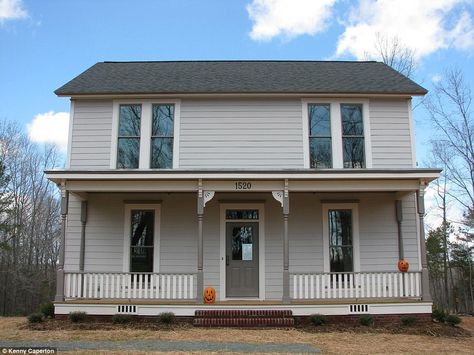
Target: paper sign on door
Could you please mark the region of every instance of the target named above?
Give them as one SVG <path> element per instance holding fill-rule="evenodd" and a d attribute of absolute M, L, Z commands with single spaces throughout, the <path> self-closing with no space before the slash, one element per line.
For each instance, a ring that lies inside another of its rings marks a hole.
<path fill-rule="evenodd" d="M 252 244 L 242 244 L 242 260 L 247 261 L 251 261 L 252 259 Z"/>

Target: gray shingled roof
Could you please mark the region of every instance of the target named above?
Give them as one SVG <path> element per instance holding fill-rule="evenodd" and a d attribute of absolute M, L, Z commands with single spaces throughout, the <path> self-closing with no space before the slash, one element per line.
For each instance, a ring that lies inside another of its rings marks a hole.
<path fill-rule="evenodd" d="M 157 62 L 99 62 L 54 92 L 59 96 L 68 96 L 90 94 L 137 94 L 222 93 L 305 93 L 356 94 L 360 93 L 377 94 L 396 94 L 423 95 L 427 93 L 426 89 L 381 62 L 313 61 L 161 61 Z"/>

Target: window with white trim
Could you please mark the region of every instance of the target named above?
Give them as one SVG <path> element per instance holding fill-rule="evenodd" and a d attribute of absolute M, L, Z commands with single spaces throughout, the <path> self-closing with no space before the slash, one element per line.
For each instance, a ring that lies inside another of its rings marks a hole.
<path fill-rule="evenodd" d="M 353 256 L 353 244 L 352 209 L 329 209 L 328 214 L 329 251 L 330 272 L 350 272 L 354 271 Z"/>
<path fill-rule="evenodd" d="M 141 125 L 141 119 L 142 107 L 138 104 L 119 105 L 119 119 L 118 132 L 117 155 L 117 168 L 139 168 L 140 145 Z"/>
<path fill-rule="evenodd" d="M 175 106 L 172 104 L 152 104 L 152 121 L 151 144 L 151 155 L 150 168 L 173 168 L 173 152 L 174 130 L 174 116 Z"/>
<path fill-rule="evenodd" d="M 308 104 L 309 131 L 310 167 L 313 168 L 332 168 L 332 152 L 331 127 L 330 104 Z"/>
<path fill-rule="evenodd" d="M 344 168 L 365 168 L 364 132 L 362 106 L 361 104 L 341 104 L 340 108 L 341 112 L 342 130 L 343 158 Z"/>
<path fill-rule="evenodd" d="M 154 258 L 154 236 L 155 212 L 153 209 L 149 210 L 145 209 L 132 209 L 130 219 L 131 219 L 130 228 L 130 272 L 153 272 Z"/>
<path fill-rule="evenodd" d="M 131 100 L 115 100 L 113 108 L 113 130 L 115 137 L 111 144 L 110 167 L 121 169 L 170 169 L 179 167 L 179 137 L 180 99 L 166 100 L 157 100 L 151 99 Z"/>

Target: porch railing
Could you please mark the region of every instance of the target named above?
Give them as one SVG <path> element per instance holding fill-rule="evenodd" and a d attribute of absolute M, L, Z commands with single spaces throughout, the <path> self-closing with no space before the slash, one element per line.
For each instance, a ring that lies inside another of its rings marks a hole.
<path fill-rule="evenodd" d="M 65 298 L 85 298 L 108 299 L 160 299 L 175 300 L 196 299 L 196 273 L 129 273 L 107 272 L 102 273 L 90 272 L 65 272 L 64 293 Z"/>
<path fill-rule="evenodd" d="M 293 299 L 336 299 L 359 298 L 389 298 L 412 297 L 421 297 L 421 289 L 420 284 L 421 272 L 409 272 L 405 273 L 397 272 L 353 272 L 349 273 L 292 273 L 290 277 L 290 297 Z"/>

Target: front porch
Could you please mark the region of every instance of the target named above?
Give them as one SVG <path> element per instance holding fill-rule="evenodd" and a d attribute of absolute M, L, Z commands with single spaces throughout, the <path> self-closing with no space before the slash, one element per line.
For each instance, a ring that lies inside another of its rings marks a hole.
<path fill-rule="evenodd" d="M 126 172 L 110 174 L 69 173 L 51 177 L 61 184 L 63 196 L 63 244 L 61 266 L 58 272 L 57 314 L 80 310 L 99 315 L 122 313 L 149 315 L 170 311 L 178 315 L 190 316 L 199 309 L 291 309 L 294 315 L 306 315 L 314 313 L 341 315 L 364 313 L 393 314 L 431 312 L 425 258 L 423 228 L 423 194 L 425 186 L 436 174 L 432 172 L 421 173 L 410 170 L 404 173 L 383 172 L 331 174 L 253 174 L 234 180 L 222 173 L 193 180 L 191 174 L 173 176 L 157 174 L 137 174 Z M 130 244 L 130 213 L 137 210 L 153 211 L 154 242 L 148 252 Z M 343 216 L 348 221 L 349 245 L 340 245 L 330 240 L 330 233 L 343 233 L 338 224 Z M 145 272 L 131 272 L 134 261 L 132 254 L 141 257 L 148 254 L 151 269 Z M 235 231 L 251 233 L 252 238 L 239 244 L 236 255 L 231 246 L 236 236 Z M 203 290 L 207 287 L 215 287 L 217 298 L 215 304 L 203 304 Z M 410 271 L 402 273 L 396 268 L 399 258 L 410 261 Z M 232 275 L 233 259 L 245 266 Z M 331 211 L 336 211 L 334 222 L 327 219 Z M 242 284 L 250 291 L 239 293 Z"/>

